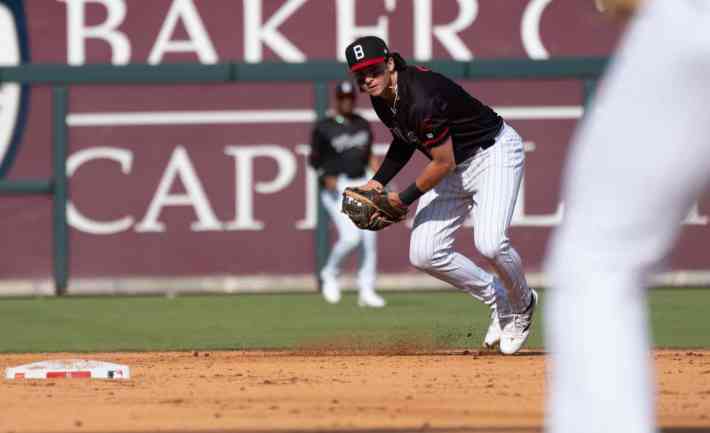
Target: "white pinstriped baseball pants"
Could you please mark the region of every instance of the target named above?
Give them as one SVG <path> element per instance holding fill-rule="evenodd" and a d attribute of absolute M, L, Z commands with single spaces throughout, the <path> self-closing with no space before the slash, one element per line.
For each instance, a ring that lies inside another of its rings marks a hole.
<path fill-rule="evenodd" d="M 649 349 L 645 288 L 648 278 L 676 239 L 683 218 L 710 178 L 710 128 L 708 105 L 710 98 L 710 4 L 703 0 L 650 0 L 630 26 L 582 127 L 578 130 L 564 174 L 565 219 L 552 240 L 545 268 L 551 285 L 546 304 L 546 338 L 551 357 L 547 429 L 549 433 L 603 433 L 608 432 L 649 433 L 655 431 L 652 364 Z"/>
<path fill-rule="evenodd" d="M 363 249 L 363 256 L 359 264 L 357 280 L 359 291 L 374 291 L 376 279 L 376 262 L 377 258 L 376 243 L 376 232 L 372 231 L 359 229 L 341 210 L 342 194 L 346 187 L 363 185 L 368 181 L 369 177 L 350 179 L 342 175 L 338 177 L 336 191 L 322 190 L 321 195 L 322 202 L 338 232 L 338 239 L 331 251 L 325 266 L 323 272 L 336 277 L 340 274 L 340 265 L 343 259 L 354 250 L 362 241 Z"/>
<path fill-rule="evenodd" d="M 525 279 L 520 257 L 509 241 L 507 234 L 523 174 L 525 157 L 522 140 L 515 130 L 506 124 L 496 138 L 496 143 L 490 147 L 480 151 L 466 161 L 458 165 L 455 170 L 419 199 L 410 240 L 410 261 L 416 267 L 456 287 L 488 305 L 496 303 L 501 315 L 524 311 L 530 303 L 530 290 Z M 494 268 L 507 289 L 507 293 L 496 293 L 492 275 L 479 267 L 463 255 L 453 250 L 454 236 L 466 218 L 471 212 L 473 217 L 475 246 Z"/>

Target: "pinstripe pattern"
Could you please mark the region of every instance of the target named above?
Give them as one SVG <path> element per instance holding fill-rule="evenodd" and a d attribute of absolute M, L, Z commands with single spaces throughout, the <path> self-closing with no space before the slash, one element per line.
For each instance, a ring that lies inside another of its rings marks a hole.
<path fill-rule="evenodd" d="M 524 311 L 530 302 L 530 290 L 525 279 L 520 257 L 510 244 L 507 234 L 524 168 L 524 152 L 521 138 L 511 126 L 506 125 L 496 138 L 496 144 L 479 152 L 473 157 L 457 166 L 456 170 L 420 199 L 415 217 L 410 244 L 410 260 L 414 266 L 470 294 L 488 305 L 496 303 L 501 316 Z M 490 263 L 503 282 L 508 293 L 495 293 L 492 275 L 480 268 L 467 258 L 452 249 L 456 232 L 469 212 L 473 212 L 475 243 L 478 250 Z"/>
<path fill-rule="evenodd" d="M 342 193 L 346 187 L 366 184 L 368 178 L 350 179 L 342 175 L 338 177 L 337 191 L 324 190 L 321 194 L 321 199 L 338 232 L 338 240 L 333 247 L 323 271 L 336 278 L 340 272 L 340 265 L 343 259 L 349 254 L 362 242 L 364 254 L 358 268 L 358 286 L 360 290 L 373 291 L 375 287 L 376 275 L 376 232 L 358 229 L 347 216 L 340 211 Z"/>

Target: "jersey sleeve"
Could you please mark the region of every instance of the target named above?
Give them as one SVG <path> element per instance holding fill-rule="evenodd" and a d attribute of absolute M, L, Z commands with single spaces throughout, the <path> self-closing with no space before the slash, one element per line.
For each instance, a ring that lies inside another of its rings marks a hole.
<path fill-rule="evenodd" d="M 414 153 L 415 147 L 410 145 L 407 143 L 396 137 L 392 141 L 390 145 L 386 154 L 386 158 L 389 159 L 406 164 Z"/>
<path fill-rule="evenodd" d="M 436 95 L 427 99 L 426 102 L 415 108 L 415 112 L 417 129 L 416 133 L 419 139 L 425 149 L 430 149 L 443 144 L 449 138 L 450 134 L 449 122 L 447 114 L 448 103 L 438 95 Z"/>
<path fill-rule="evenodd" d="M 403 168 L 413 155 L 415 148 L 400 140 L 395 137 L 391 143 L 386 155 L 373 179 L 379 182 L 383 185 L 387 185 L 394 176 Z"/>

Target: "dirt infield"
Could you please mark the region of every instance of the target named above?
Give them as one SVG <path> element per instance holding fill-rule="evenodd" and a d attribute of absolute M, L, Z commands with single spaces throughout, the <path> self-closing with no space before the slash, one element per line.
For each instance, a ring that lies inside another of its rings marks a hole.
<path fill-rule="evenodd" d="M 335 430 L 353 432 L 405 432 L 416 431 L 447 432 L 539 432 L 543 419 L 544 372 L 545 356 L 530 351 L 521 356 L 509 357 L 472 352 L 363 354 L 355 353 L 312 353 L 304 352 L 117 353 L 85 354 L 80 358 L 124 363 L 131 366 L 133 378 L 128 381 L 105 381 L 82 379 L 60 379 L 44 381 L 2 381 L 0 396 L 0 433 L 43 432 L 133 432 L 164 431 L 309 432 Z M 655 354 L 659 384 L 659 422 L 670 431 L 710 431 L 710 351 L 660 351 Z M 76 358 L 70 354 L 45 355 L 0 355 L 0 368 L 47 359 Z"/>

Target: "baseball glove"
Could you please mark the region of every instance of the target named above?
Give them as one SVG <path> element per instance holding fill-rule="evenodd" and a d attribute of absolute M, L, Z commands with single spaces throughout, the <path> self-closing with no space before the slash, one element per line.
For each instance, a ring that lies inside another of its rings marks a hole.
<path fill-rule="evenodd" d="M 347 215 L 359 229 L 363 229 L 376 231 L 381 230 L 390 225 L 402 221 L 407 213 L 407 208 L 393 203 L 388 199 L 386 192 L 375 190 L 365 190 L 357 188 L 346 188 L 343 194 L 342 206 L 341 211 Z"/>

